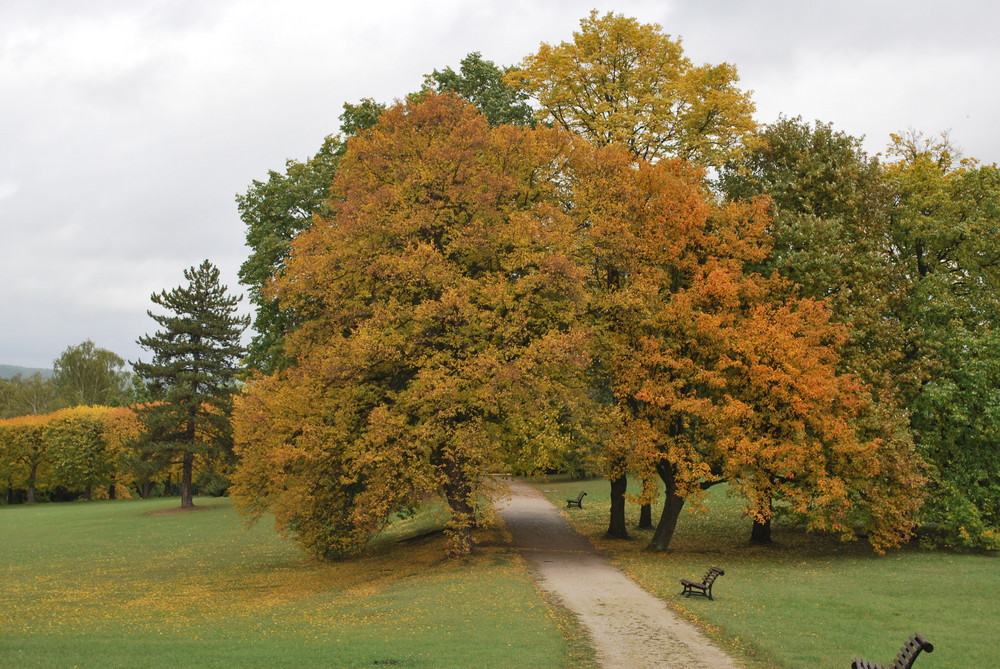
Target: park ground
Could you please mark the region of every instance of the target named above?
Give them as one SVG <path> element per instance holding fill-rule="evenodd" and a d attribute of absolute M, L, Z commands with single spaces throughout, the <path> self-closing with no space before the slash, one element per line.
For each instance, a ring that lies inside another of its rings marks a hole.
<path fill-rule="evenodd" d="M 178 667 L 383 666 L 432 667 L 588 667 L 596 664 L 583 632 L 570 614 L 536 588 L 524 560 L 508 546 L 502 528 L 484 534 L 481 550 L 466 560 L 446 560 L 442 536 L 431 531 L 444 517 L 434 511 L 400 522 L 363 557 L 338 563 L 317 563 L 277 536 L 266 521 L 246 529 L 225 498 L 199 498 L 200 512 L 168 513 L 177 499 L 0 507 L 0 603 L 5 629 L 0 638 L 0 667 L 124 667 L 167 664 Z M 685 513 L 670 554 L 646 553 L 647 531 L 635 530 L 633 541 L 603 541 L 608 499 L 606 482 L 548 480 L 533 483 L 556 504 L 587 489 L 584 509 L 566 513 L 579 529 L 641 585 L 700 626 L 719 645 L 750 669 L 848 666 L 854 655 L 887 662 L 910 633 L 919 632 L 935 645 L 935 652 L 920 657 L 920 668 L 1000 666 L 1000 652 L 992 641 L 995 621 L 1000 619 L 1000 563 L 995 556 L 927 551 L 912 546 L 878 557 L 862 542 L 845 544 L 779 524 L 772 548 L 748 545 L 749 521 L 739 513 L 739 502 L 718 489 L 708 500 L 706 512 Z M 717 583 L 715 600 L 679 598 L 678 578 L 699 576 L 713 563 L 727 572 Z"/>

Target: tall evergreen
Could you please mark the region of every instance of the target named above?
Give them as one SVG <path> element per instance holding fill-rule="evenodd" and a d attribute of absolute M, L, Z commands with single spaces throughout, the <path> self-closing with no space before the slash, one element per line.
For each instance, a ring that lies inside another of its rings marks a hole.
<path fill-rule="evenodd" d="M 239 362 L 245 351 L 239 340 L 249 321 L 248 317 L 236 315 L 236 306 L 241 298 L 227 295 L 227 287 L 219 284 L 219 270 L 206 259 L 201 265 L 184 271 L 188 285 L 151 295 L 152 301 L 170 312 L 164 315 L 147 312 L 162 329 L 152 335 L 140 337 L 138 343 L 153 354 L 152 362 L 133 362 L 135 373 L 146 382 L 154 400 L 139 412 L 153 456 L 166 456 L 182 465 L 181 492 L 181 507 L 192 507 L 192 476 L 196 454 L 216 456 L 229 453 L 232 442 L 230 418 Z"/>

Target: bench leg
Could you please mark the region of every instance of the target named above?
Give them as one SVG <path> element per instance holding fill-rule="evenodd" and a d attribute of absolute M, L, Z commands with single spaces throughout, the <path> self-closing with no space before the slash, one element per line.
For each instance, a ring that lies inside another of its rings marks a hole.
<path fill-rule="evenodd" d="M 681 593 L 680 594 L 688 598 L 694 595 L 705 596 L 714 601 L 711 592 L 711 587 L 706 588 L 696 585 L 689 585 L 685 584 Z"/>

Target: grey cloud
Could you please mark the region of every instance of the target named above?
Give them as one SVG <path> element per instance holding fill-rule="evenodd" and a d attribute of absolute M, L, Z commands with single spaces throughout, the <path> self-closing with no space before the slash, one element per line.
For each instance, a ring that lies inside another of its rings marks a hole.
<path fill-rule="evenodd" d="M 423 73 L 456 63 L 473 49 L 503 64 L 513 64 L 545 42 L 568 40 L 595 2 L 526 0 L 420 3 L 401 0 L 354 5 L 306 1 L 100 0 L 5 0 L 0 7 L 0 244 L 0 363 L 48 366 L 64 348 L 88 338 L 132 360 L 141 354 L 133 342 L 154 325 L 145 312 L 150 292 L 180 284 L 182 270 L 207 258 L 219 265 L 231 290 L 241 292 L 235 274 L 246 252 L 233 196 L 290 158 L 306 159 L 337 126 L 343 103 L 368 96 L 389 102 L 419 87 Z M 1000 9 L 986 2 L 929 3 L 846 2 L 820 4 L 789 0 L 732 0 L 711 3 L 652 0 L 597 2 L 598 10 L 629 14 L 683 38 L 687 53 L 695 62 L 735 62 L 747 87 L 755 89 L 760 121 L 772 121 L 779 112 L 831 121 L 851 133 L 867 135 L 877 151 L 890 133 L 912 125 L 931 133 L 951 127 L 956 142 L 989 162 L 1000 160 L 1000 133 L 991 121 L 998 101 L 990 70 L 1000 54 L 992 34 Z"/>

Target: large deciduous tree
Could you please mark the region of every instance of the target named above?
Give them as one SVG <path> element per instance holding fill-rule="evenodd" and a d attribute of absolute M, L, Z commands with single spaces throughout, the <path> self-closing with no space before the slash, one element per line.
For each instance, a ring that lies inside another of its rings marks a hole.
<path fill-rule="evenodd" d="M 581 30 L 574 34 L 572 41 L 553 46 L 544 44 L 505 77 L 509 83 L 534 96 L 539 106 L 538 119 L 581 135 L 597 146 L 613 144 L 624 148 L 636 160 L 654 161 L 670 157 L 716 166 L 738 154 L 744 136 L 754 129 L 752 97 L 737 87 L 738 78 L 735 67 L 728 64 L 695 66 L 684 54 L 680 42 L 663 33 L 661 27 L 611 13 L 601 16 L 595 11 L 581 22 Z M 608 536 L 627 538 L 624 515 L 628 470 L 616 445 L 601 458 L 612 485 L 612 506 Z M 598 396 L 608 398 L 607 383 L 597 374 Z M 642 498 L 647 501 L 653 488 L 648 480 L 644 482 Z M 648 504 L 644 504 L 644 514 L 649 512 Z"/>
<path fill-rule="evenodd" d="M 152 361 L 132 363 L 135 371 L 148 385 L 155 401 L 138 408 L 151 450 L 162 452 L 179 459 L 182 466 L 181 489 L 181 507 L 192 507 L 192 477 L 196 454 L 211 454 L 231 448 L 232 436 L 230 418 L 239 360 L 244 351 L 239 340 L 248 323 L 248 318 L 236 314 L 239 298 L 229 295 L 226 287 L 219 282 L 219 270 L 207 260 L 200 265 L 183 271 L 188 285 L 152 294 L 151 300 L 168 312 L 161 314 L 148 312 L 161 329 L 154 334 L 141 337 L 137 342 L 152 355 Z"/>
<path fill-rule="evenodd" d="M 769 199 L 771 219 L 767 229 L 775 242 L 764 258 L 751 266 L 765 276 L 775 272 L 794 283 L 797 295 L 827 302 L 833 320 L 846 326 L 846 338 L 839 348 L 838 368 L 857 375 L 870 386 L 880 408 L 871 414 L 896 424 L 882 431 L 905 439 L 905 415 L 898 409 L 900 384 L 913 376 L 904 360 L 904 328 L 898 312 L 906 297 L 905 281 L 892 257 L 890 234 L 892 189 L 879 162 L 862 151 L 860 141 L 824 123 L 807 124 L 800 118 L 780 118 L 747 140 L 747 150 L 736 160 L 729 161 L 721 171 L 719 184 L 729 199 L 747 201 L 764 195 Z M 769 541 L 770 523 L 757 516 L 752 533 L 753 541 Z M 912 466 L 919 471 L 921 464 L 915 458 Z"/>
<path fill-rule="evenodd" d="M 569 137 L 555 130 L 490 126 L 476 108 L 453 95 L 430 92 L 387 111 L 373 130 L 351 141 L 332 185 L 331 214 L 297 237 L 286 270 L 275 283 L 274 299 L 303 317 L 286 341 L 286 355 L 295 363 L 272 375 L 253 379 L 237 403 L 236 426 L 241 465 L 235 478 L 234 495 L 238 506 L 255 517 L 272 510 L 280 527 L 314 554 L 332 557 L 358 548 L 387 522 L 393 513 L 437 495 L 451 510 L 449 533 L 453 553 L 467 552 L 491 471 L 508 466 L 521 471 L 544 468 L 581 426 L 572 407 L 588 401 L 579 377 L 587 362 L 586 334 L 576 323 L 585 301 L 584 275 L 568 254 L 573 238 L 572 222 L 555 203 L 570 146 Z"/>
<path fill-rule="evenodd" d="M 255 305 L 254 332 L 247 354 L 247 367 L 269 373 L 289 362 L 282 357 L 284 335 L 296 326 L 296 314 L 280 307 L 276 300 L 266 297 L 268 284 L 283 272 L 293 239 L 302 231 L 311 227 L 314 215 L 328 218 L 332 213 L 326 206 L 329 188 L 349 139 L 373 127 L 386 106 L 370 98 L 366 98 L 355 104 L 345 104 L 340 119 L 339 134 L 327 136 L 316 154 L 304 161 L 287 160 L 284 172 L 270 171 L 266 181 L 254 180 L 246 192 L 236 197 L 241 218 L 246 227 L 246 244 L 252 250 L 240 270 L 240 281 L 247 287 L 250 302 Z M 458 72 L 449 67 L 425 76 L 424 90 L 452 93 L 479 106 L 492 124 L 531 124 L 533 120 L 523 95 L 506 84 L 503 77 L 509 68 L 501 67 L 473 52 L 462 60 Z"/>
<path fill-rule="evenodd" d="M 728 63 L 696 66 L 684 54 L 680 42 L 663 33 L 661 27 L 612 13 L 600 16 L 596 10 L 581 22 L 581 30 L 573 34 L 573 40 L 554 46 L 544 44 L 505 77 L 508 82 L 533 96 L 540 106 L 539 119 L 574 132 L 599 145 L 614 143 L 624 145 L 635 157 L 652 160 L 669 155 L 707 165 L 718 165 L 735 153 L 743 136 L 756 126 L 752 118 L 754 107 L 749 94 L 738 89 L 736 68 Z"/>

